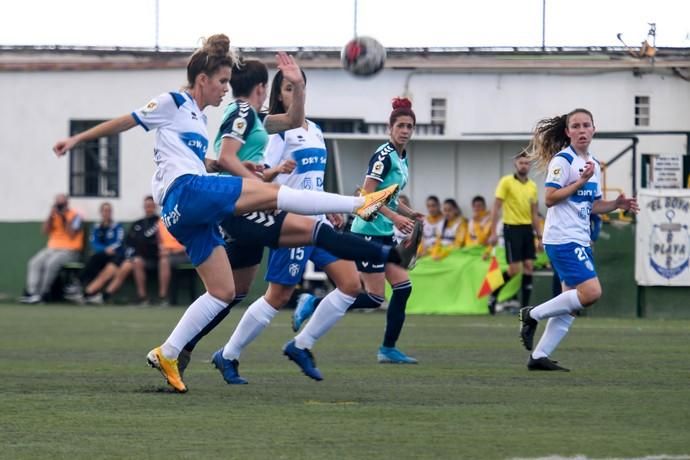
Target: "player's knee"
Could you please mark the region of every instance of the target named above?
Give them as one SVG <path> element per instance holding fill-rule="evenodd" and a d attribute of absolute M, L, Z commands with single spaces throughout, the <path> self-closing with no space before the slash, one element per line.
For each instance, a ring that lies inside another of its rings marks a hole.
<path fill-rule="evenodd" d="M 220 286 L 216 287 L 210 287 L 207 292 L 212 296 L 227 303 L 229 303 L 235 298 L 236 292 L 234 287 L 226 286 Z"/>
<path fill-rule="evenodd" d="M 597 302 L 600 298 L 602 294 L 602 290 L 600 284 L 596 284 L 587 286 L 579 291 L 579 297 L 580 301 L 584 307 L 588 307 L 592 305 Z"/>
<path fill-rule="evenodd" d="M 358 278 L 354 278 L 352 279 L 348 279 L 338 282 L 337 287 L 341 292 L 347 295 L 352 297 L 356 297 L 361 292 L 362 292 L 361 288 L 361 284 Z"/>
<path fill-rule="evenodd" d="M 266 293 L 264 297 L 267 303 L 269 303 L 274 309 L 279 309 L 288 303 L 291 297 L 292 291 L 269 289 Z"/>

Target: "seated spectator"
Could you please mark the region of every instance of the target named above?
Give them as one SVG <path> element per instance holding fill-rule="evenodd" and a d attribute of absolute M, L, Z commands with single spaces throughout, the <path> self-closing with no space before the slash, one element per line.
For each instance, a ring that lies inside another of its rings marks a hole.
<path fill-rule="evenodd" d="M 443 224 L 444 217 L 441 211 L 441 205 L 438 197 L 434 195 L 429 195 L 426 200 L 427 214 L 424 219 L 423 236 L 419 255 L 427 255 L 440 236 Z"/>
<path fill-rule="evenodd" d="M 159 286 L 159 305 L 166 306 L 169 304 L 168 297 L 168 293 L 171 277 L 172 268 L 177 265 L 191 263 L 185 251 L 185 247 L 178 242 L 169 232 L 161 220 L 159 220 L 159 260 L 158 264 Z"/>
<path fill-rule="evenodd" d="M 463 246 L 470 247 L 486 245 L 491 232 L 491 217 L 486 207 L 486 202 L 483 197 L 478 195 L 472 199 L 472 217 L 468 223 L 467 232 L 466 230 Z"/>
<path fill-rule="evenodd" d="M 467 229 L 467 221 L 462 215 L 459 207 L 454 199 L 449 198 L 444 201 L 443 206 L 443 214 L 444 218 L 440 233 L 430 251 L 431 258 L 439 260 L 447 256 L 451 250 L 459 248 L 463 246 Z"/>
<path fill-rule="evenodd" d="M 69 208 L 68 196 L 59 193 L 55 198 L 49 214 L 42 226 L 42 232 L 48 236 L 47 246 L 31 258 L 28 265 L 25 295 L 19 300 L 23 303 L 33 304 L 41 302 L 49 292 L 62 266 L 67 263 L 77 261 L 81 254 L 83 248 L 84 240 L 81 216 L 75 211 Z"/>
<path fill-rule="evenodd" d="M 89 284 L 84 290 L 85 302 L 90 303 L 102 303 L 104 296 L 107 298 L 113 295 L 119 289 L 130 274 L 134 273 L 134 277 L 139 304 L 148 304 L 146 289 L 146 268 L 157 268 L 159 256 L 158 223 L 161 219 L 156 212 L 156 204 L 151 196 L 147 196 L 144 201 L 144 208 L 145 216 L 132 224 L 125 238 L 125 247 L 123 256 L 114 260 L 106 265 L 100 276 Z"/>
<path fill-rule="evenodd" d="M 124 230 L 121 224 L 113 221 L 112 215 L 113 213 L 111 203 L 105 202 L 100 205 L 101 222 L 92 227 L 89 240 L 92 254 L 89 258 L 79 276 L 79 285 L 65 287 L 65 298 L 70 300 L 81 299 L 82 286 L 86 286 L 99 276 L 107 265 L 122 256 L 124 250 L 123 246 L 124 234 Z"/>

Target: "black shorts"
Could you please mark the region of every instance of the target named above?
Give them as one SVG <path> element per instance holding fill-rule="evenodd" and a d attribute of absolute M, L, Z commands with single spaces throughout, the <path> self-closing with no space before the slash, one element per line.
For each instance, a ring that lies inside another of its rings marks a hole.
<path fill-rule="evenodd" d="M 373 264 L 368 261 L 355 261 L 358 271 L 362 273 L 381 273 L 385 272 L 385 263 L 379 264 Z M 383 245 L 387 245 L 392 247 L 396 245 L 393 235 L 379 236 L 366 235 L 353 232 L 351 234 L 364 239 L 370 241 Z"/>
<path fill-rule="evenodd" d="M 510 263 L 536 259 L 536 252 L 534 242 L 534 234 L 532 224 L 524 225 L 512 225 L 504 224 L 503 233 L 505 244 L 507 262 Z"/>
<path fill-rule="evenodd" d="M 142 255 L 136 249 L 132 247 L 126 247 L 123 253 L 119 254 L 112 262 L 118 266 L 122 265 L 122 263 L 135 257 L 140 257 L 144 262 L 146 270 L 152 270 L 158 268 L 158 254 L 150 251 Z"/>
<path fill-rule="evenodd" d="M 287 213 L 281 211 L 276 214 L 264 212 L 254 212 L 239 216 L 231 216 L 221 222 L 221 226 L 226 243 L 225 247 L 233 269 L 245 268 L 260 264 L 265 247 L 274 248 L 278 247 L 282 227 Z"/>

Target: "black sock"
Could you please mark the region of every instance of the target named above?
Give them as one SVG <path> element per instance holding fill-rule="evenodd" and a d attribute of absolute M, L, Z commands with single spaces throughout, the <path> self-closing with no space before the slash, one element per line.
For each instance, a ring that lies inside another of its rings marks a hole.
<path fill-rule="evenodd" d="M 562 293 L 562 288 L 561 281 L 558 275 L 554 269 L 554 271 L 552 279 L 552 297 L 556 297 Z"/>
<path fill-rule="evenodd" d="M 232 307 L 238 304 L 244 300 L 247 294 L 242 294 L 236 296 L 231 303 L 215 316 L 211 322 L 207 325 L 189 342 L 184 346 L 184 350 L 192 352 L 197 344 L 201 339 L 215 328 L 229 313 Z"/>
<path fill-rule="evenodd" d="M 533 275 L 529 274 L 524 274 L 523 272 L 522 279 L 521 291 L 522 297 L 522 306 L 528 306 L 529 304 L 531 294 L 533 287 Z"/>
<path fill-rule="evenodd" d="M 384 335 L 383 346 L 391 348 L 395 346 L 401 332 L 405 319 L 405 311 L 408 298 L 411 295 L 412 287 L 410 280 L 392 286 L 393 293 L 388 306 L 386 326 Z"/>
<path fill-rule="evenodd" d="M 490 294 L 492 297 L 497 298 L 501 290 L 505 285 L 511 278 L 511 277 L 507 271 L 502 272 L 504 283 Z"/>
<path fill-rule="evenodd" d="M 380 264 L 388 262 L 390 257 L 399 257 L 392 251 L 390 246 L 383 245 L 365 240 L 350 233 L 338 233 L 328 225 L 317 221 L 314 229 L 312 240 L 314 245 L 326 250 L 333 255 L 341 259 L 347 260 L 368 261 L 374 264 Z"/>
<path fill-rule="evenodd" d="M 382 303 L 385 299 L 381 297 L 371 293 L 363 292 L 358 295 L 352 305 L 348 308 L 349 310 L 356 309 L 367 309 L 378 308 Z"/>

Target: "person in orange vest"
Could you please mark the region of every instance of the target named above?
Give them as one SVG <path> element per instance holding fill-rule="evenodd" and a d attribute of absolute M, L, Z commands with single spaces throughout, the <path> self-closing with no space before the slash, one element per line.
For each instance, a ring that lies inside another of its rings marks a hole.
<path fill-rule="evenodd" d="M 33 304 L 41 302 L 50 289 L 62 266 L 67 263 L 77 261 L 83 249 L 84 239 L 82 224 L 84 220 L 77 212 L 69 208 L 68 197 L 64 194 L 58 194 L 51 208 L 49 215 L 42 225 L 42 232 L 48 236 L 47 246 L 41 250 L 29 260 L 28 264 L 25 295 L 20 298 L 21 303 Z"/>
<path fill-rule="evenodd" d="M 166 306 L 169 304 L 168 297 L 168 291 L 171 279 L 172 267 L 180 264 L 191 263 L 185 251 L 185 247 L 176 240 L 170 233 L 165 226 L 162 221 L 159 221 L 159 227 L 158 231 L 159 239 L 159 260 L 158 265 L 159 287 L 159 306 Z"/>

